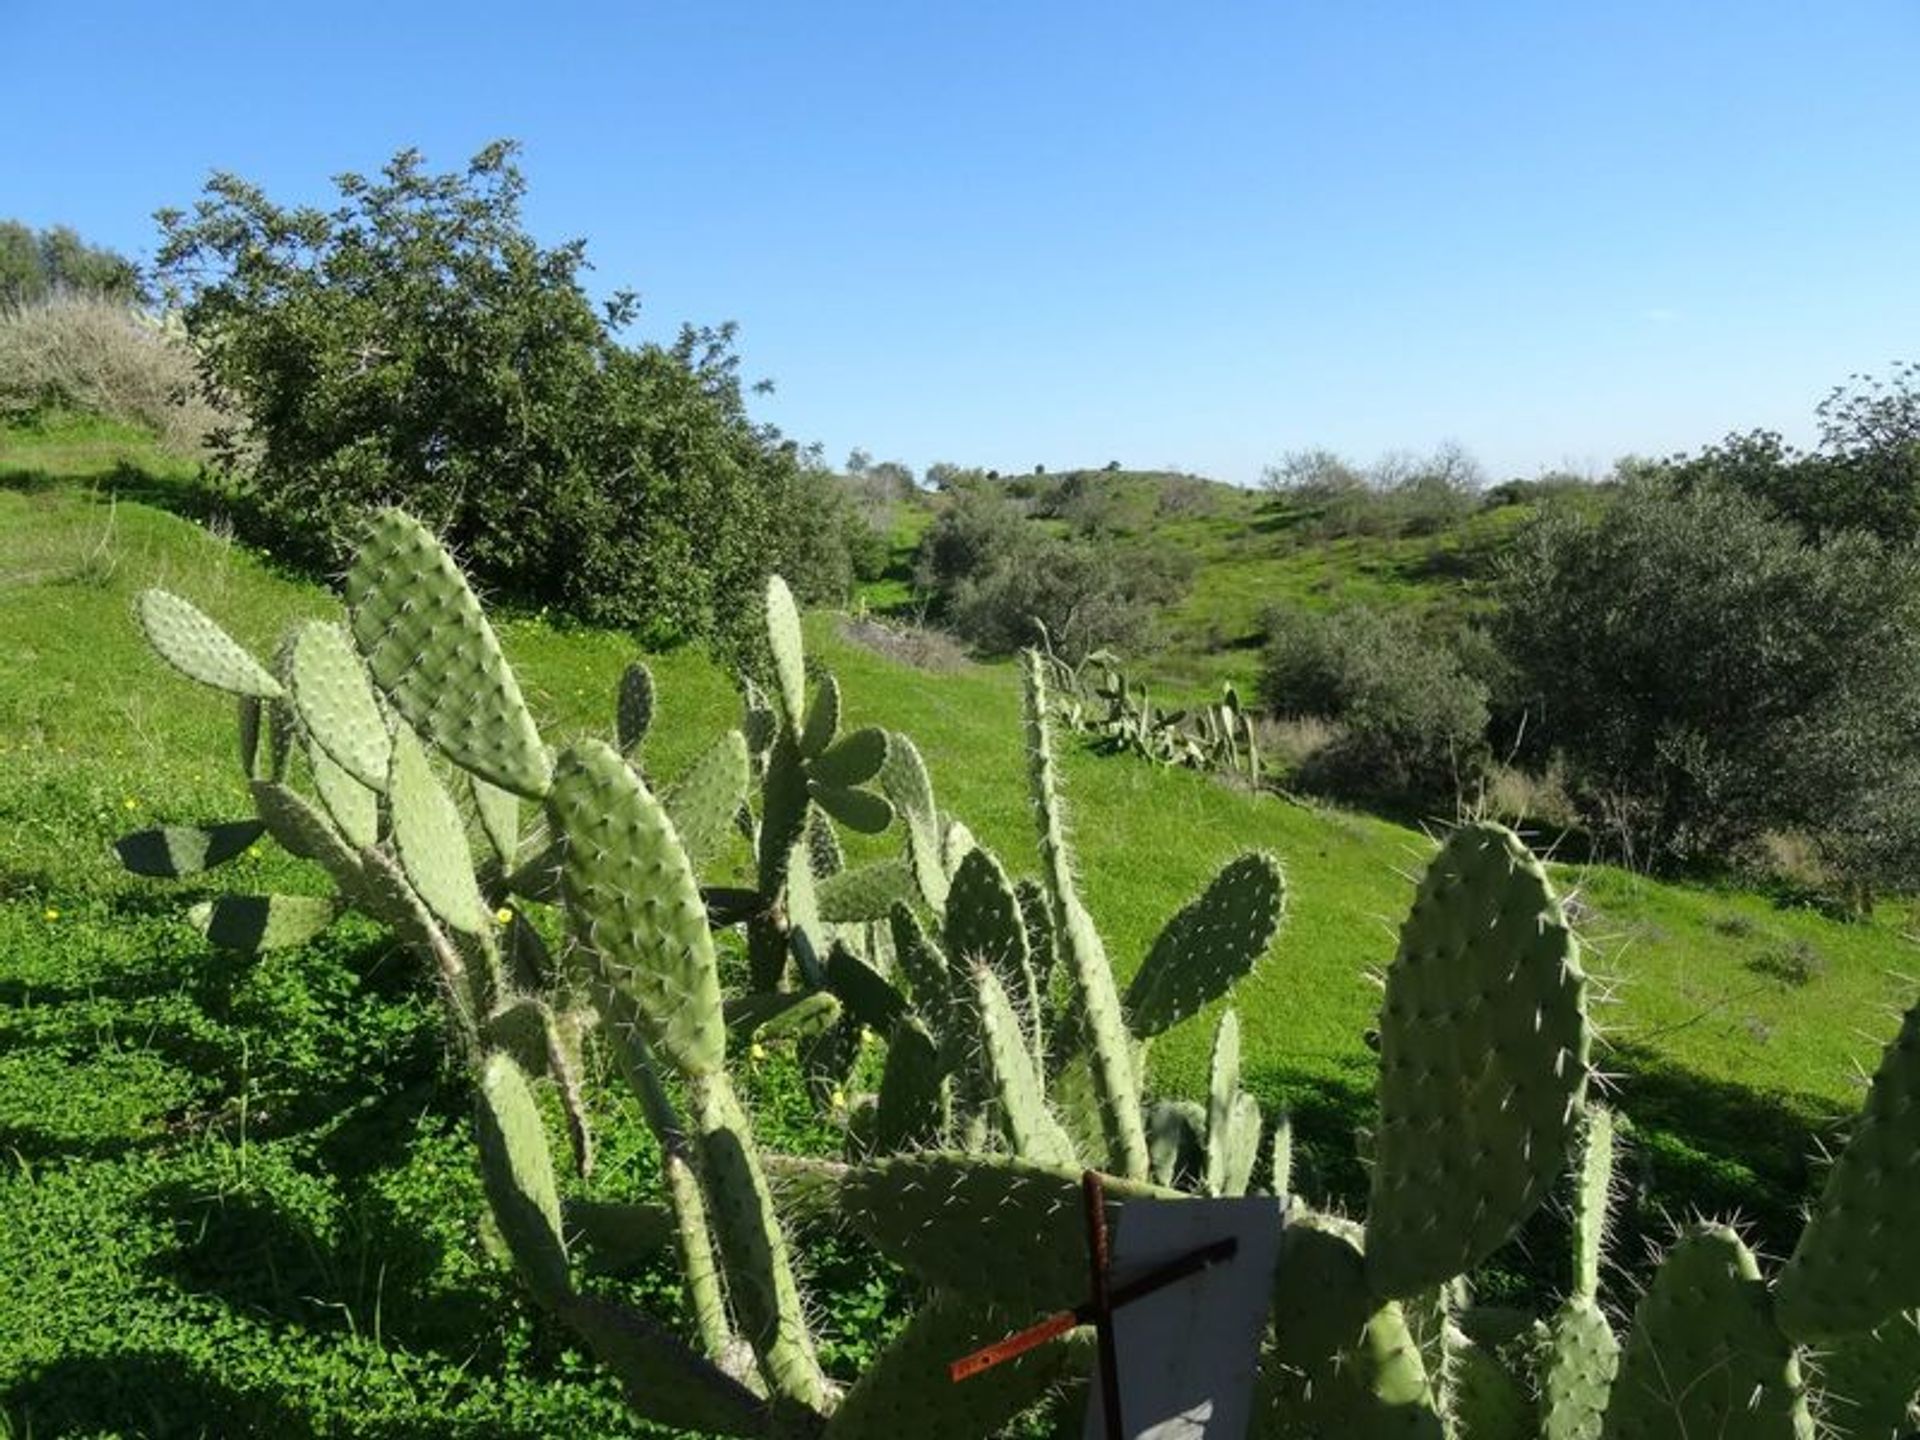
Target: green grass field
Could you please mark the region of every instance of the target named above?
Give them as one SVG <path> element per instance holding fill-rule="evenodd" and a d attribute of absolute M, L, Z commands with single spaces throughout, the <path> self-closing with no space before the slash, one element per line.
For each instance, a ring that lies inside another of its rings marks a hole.
<path fill-rule="evenodd" d="M 444 1053 L 434 1001 L 423 980 L 369 924 L 347 924 L 310 946 L 245 961 L 210 951 L 182 916 L 189 901 L 227 887 L 314 887 L 304 865 L 262 849 L 206 885 L 167 885 L 124 876 L 107 849 L 116 834 L 159 820 L 210 820 L 246 814 L 228 707 L 153 659 L 128 616 L 133 593 L 156 582 L 182 592 L 262 651 L 292 617 L 329 614 L 334 600 L 187 517 L 205 513 L 189 466 L 163 459 L 131 432 L 73 425 L 0 437 L 0 1310 L 0 1434 L 524 1435 L 637 1433 L 612 1386 L 532 1312 L 478 1243 L 479 1198 L 462 1081 Z M 1590 968 L 1609 979 L 1607 1070 L 1639 1132 L 1634 1171 L 1646 1198 L 1620 1239 L 1623 1256 L 1686 1208 L 1747 1213 L 1778 1252 L 1792 1236 L 1815 1142 L 1858 1103 L 1857 1067 L 1873 1065 L 1916 968 L 1903 910 L 1850 926 L 1740 890 L 1658 884 L 1611 868 L 1561 869 L 1590 941 Z M 1363 1188 L 1350 1137 L 1371 1106 L 1373 985 L 1429 843 L 1419 832 L 1363 815 L 1244 794 L 1203 776 L 1075 750 L 1064 765 L 1088 902 L 1125 977 L 1168 915 L 1239 849 L 1270 849 L 1287 866 L 1292 914 L 1275 950 L 1239 992 L 1251 1085 L 1265 1106 L 1294 1108 L 1303 1142 L 1296 1186 L 1316 1200 L 1352 1200 Z M 911 732 L 927 756 L 941 799 L 1020 874 L 1035 869 L 1009 666 L 925 675 L 842 640 L 836 616 L 811 616 L 809 640 L 846 687 L 850 718 Z M 623 636 L 508 618 L 501 633 L 551 739 L 605 727 L 629 646 Z M 1420 553 L 1383 560 L 1391 575 L 1276 539 L 1271 555 L 1204 577 L 1178 622 L 1235 632 L 1269 598 L 1447 581 Z M 730 679 L 694 651 L 653 657 L 662 700 L 655 763 L 667 773 L 737 715 Z M 833 1363 L 855 1367 L 887 1306 L 888 1281 L 834 1240 L 806 1247 Z M 595 1194 L 636 1195 L 652 1177 L 645 1130 L 609 1099 Z M 750 1086 L 764 1140 L 824 1145 L 777 1063 Z M 1154 1047 L 1157 1088 L 1196 1093 L 1210 1027 L 1194 1021 Z M 1190 522 L 1225 546 L 1258 512 Z"/>

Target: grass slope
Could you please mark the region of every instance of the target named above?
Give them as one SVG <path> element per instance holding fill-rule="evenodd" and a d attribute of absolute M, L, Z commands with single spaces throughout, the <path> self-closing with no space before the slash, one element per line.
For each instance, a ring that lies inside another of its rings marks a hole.
<path fill-rule="evenodd" d="M 332 598 L 163 507 L 194 509 L 188 474 L 122 431 L 71 427 L 0 441 L 0 1159 L 0 1417 L 17 1434 L 636 1434 L 611 1386 L 530 1312 L 475 1238 L 479 1202 L 461 1080 L 446 1067 L 432 1000 L 410 966 L 364 923 L 253 963 L 211 953 L 181 917 L 189 901 L 216 890 L 312 887 L 317 878 L 285 857 L 252 853 L 206 885 L 164 885 L 119 874 L 106 845 L 138 824 L 245 814 L 227 704 L 163 669 L 128 618 L 130 596 L 152 582 L 181 590 L 262 651 L 291 617 L 330 613 Z M 1610 869 L 1562 874 L 1579 892 L 1597 968 L 1618 980 L 1607 1065 L 1642 1133 L 1639 1176 L 1655 1207 L 1746 1208 L 1777 1246 L 1790 1236 L 1814 1135 L 1856 1104 L 1855 1064 L 1871 1065 L 1910 989 L 1891 972 L 1914 967 L 1895 915 L 1848 927 L 1739 892 L 1656 884 Z M 1264 847 L 1287 864 L 1293 913 L 1277 950 L 1239 993 L 1251 1085 L 1267 1106 L 1293 1106 L 1305 1141 L 1297 1186 L 1316 1198 L 1361 1192 L 1349 1134 L 1371 1106 L 1373 988 L 1428 844 L 1420 834 L 1367 817 L 1238 793 L 1204 777 L 1071 750 L 1063 762 L 1086 894 L 1124 976 L 1162 923 L 1233 852 Z M 813 653 L 841 676 L 851 719 L 908 730 L 926 753 L 941 799 L 1020 873 L 1034 869 L 1010 667 L 927 676 L 842 641 L 834 616 L 808 617 Z M 521 620 L 501 628 L 551 739 L 605 727 L 628 646 L 621 636 Z M 656 657 L 662 718 L 651 762 L 668 773 L 736 715 L 730 681 L 697 653 Z M 891 1304 L 887 1283 L 825 1239 L 806 1246 L 833 1361 L 853 1368 Z M 593 1193 L 633 1197 L 649 1185 L 653 1157 L 641 1127 L 613 1109 Z M 774 1066 L 752 1086 L 763 1136 L 785 1146 L 825 1143 Z M 1194 1022 L 1154 1048 L 1159 1088 L 1198 1092 L 1209 1027 Z M 1546 1216 L 1535 1254 L 1559 1254 Z"/>

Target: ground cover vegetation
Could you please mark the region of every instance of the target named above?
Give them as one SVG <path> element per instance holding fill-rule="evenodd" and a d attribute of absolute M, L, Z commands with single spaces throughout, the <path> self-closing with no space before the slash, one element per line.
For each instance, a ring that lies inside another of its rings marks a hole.
<path fill-rule="evenodd" d="M 1865 883 L 1845 926 L 1716 879 L 1672 886 L 1605 864 L 1540 869 L 1497 826 L 1466 825 L 1442 848 L 1386 821 L 1269 797 L 1069 744 L 1050 678 L 1091 660 L 1098 626 L 1046 665 L 957 664 L 936 681 L 812 621 L 805 641 L 780 586 L 741 605 L 767 641 L 632 661 L 633 637 L 509 610 L 488 628 L 429 534 L 390 516 L 348 576 L 348 630 L 323 591 L 195 523 L 239 514 L 233 493 L 129 426 L 39 410 L 0 439 L 0 625 L 6 628 L 0 915 L 9 990 L 6 1236 L 8 1423 L 26 1433 L 635 1431 L 626 1400 L 687 1427 L 746 1432 L 836 1407 L 829 1434 L 897 1433 L 949 1349 L 1040 1305 L 1047 1247 L 950 1266 L 884 1218 L 938 1194 L 928 1235 L 979 1235 L 970 1205 L 1038 1207 L 1086 1161 L 1170 1190 L 1294 1189 L 1327 1218 L 1289 1229 L 1294 1271 L 1351 1310 L 1352 1332 L 1308 1326 L 1281 1287 L 1265 1421 L 1270 1433 L 1689 1433 L 1743 1424 L 1798 1435 L 1813 1421 L 1890 1435 L 1912 1392 L 1911 1268 L 1858 1248 L 1859 1221 L 1911 1203 L 1886 1182 L 1910 1049 L 1893 1049 L 1832 1180 L 1806 1157 L 1859 1104 L 1845 1062 L 1868 1060 L 1912 988 L 1894 977 L 1899 916 Z M 1447 524 L 1331 535 L 1352 521 L 1118 468 L 998 481 L 941 468 L 950 495 L 997 484 L 1023 538 L 1136 558 L 1180 526 L 1330 527 L 1308 545 L 1391 547 L 1389 594 L 1447 589 L 1447 555 L 1475 554 L 1462 602 L 1368 617 L 1322 602 L 1327 628 L 1283 644 L 1301 717 L 1344 706 L 1328 746 L 1428 732 L 1467 695 L 1489 751 L 1529 672 L 1501 629 L 1499 566 L 1558 527 L 1628 525 L 1630 506 L 1741 497 L 1768 592 L 1815 595 L 1764 644 L 1793 655 L 1826 600 L 1887 639 L 1904 612 L 1866 594 L 1904 544 L 1853 525 L 1813 529 L 1743 489 L 1654 471 L 1600 492 L 1489 494 Z M 1510 1065 L 1560 1102 L 1424 1112 L 1446 1088 L 1395 1082 L 1428 1054 L 1423 935 L 1475 934 L 1476 905 L 1536 915 L 1513 955 L 1471 941 L 1458 965 L 1522 966 L 1551 996 Z M 900 586 L 899 562 L 942 525 L 899 471 L 856 454 L 822 491 L 895 552 L 844 544 L 845 574 Z M 1874 679 L 1842 655 L 1776 708 L 1873 747 Z M 1428 1135 L 1470 1146 L 1519 1119 L 1495 1147 L 1523 1164 L 1475 1170 L 1458 1215 L 1407 1214 L 1405 1197 L 1432 1194 Z M 1069 1349 L 949 1407 L 953 1433 L 979 1433 L 1047 1387 Z M 1590 1057 L 1614 1074 L 1634 1139 L 1615 1187 L 1605 1139 L 1581 1138 Z M 116 873 L 108 840 L 134 870 L 197 872 L 252 811 L 316 865 L 247 845 L 214 872 L 166 881 Z M 670 873 L 689 899 L 670 934 L 609 899 Z M 233 708 L 154 671 L 129 607 L 167 658 L 202 681 L 241 690 L 242 767 L 232 765 Z M 1759 1276 L 1748 1245 L 1787 1256 L 1775 1307 L 1716 1293 L 1713 1276 Z M 1750 1228 L 1689 1227 L 1636 1307 L 1666 1217 L 1743 1209 Z M 1405 694 L 1358 662 L 1384 649 L 1429 672 Z M 1863 856 L 1901 822 L 1854 793 Z M 1619 1281 L 1595 1273 L 1609 1187 Z M 982 651 L 1014 650 L 1053 627 L 983 631 Z M 1027 1423 L 1078 1429 L 1072 1396 Z M 1588 1002 L 1620 1002 L 1597 1053 Z M 1701 1384 L 1669 1383 L 1706 1335 Z M 288 830 L 284 789 L 320 826 Z M 1757 808 L 1744 833 L 1805 814 Z M 1551 1318 L 1516 1332 L 1507 1300 Z M 1899 415 L 1898 386 L 1859 414 Z M 1605 1421 L 1595 1383 L 1618 1368 Z"/>

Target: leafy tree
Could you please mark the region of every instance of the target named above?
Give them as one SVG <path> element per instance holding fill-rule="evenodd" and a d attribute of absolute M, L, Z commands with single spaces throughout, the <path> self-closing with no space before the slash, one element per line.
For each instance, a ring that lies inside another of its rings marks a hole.
<path fill-rule="evenodd" d="M 684 329 L 673 345 L 618 343 L 638 304 L 623 291 L 598 311 L 582 290 L 583 242 L 542 248 L 521 227 L 522 178 L 506 141 L 486 148 L 461 173 L 429 174 L 416 151 L 401 152 L 374 178 L 342 174 L 334 209 L 284 208 L 235 175 L 215 174 L 191 213 L 162 211 L 159 268 L 199 348 L 203 388 L 220 409 L 246 417 L 244 430 L 218 437 L 218 465 L 258 536 L 286 559 L 323 568 L 337 564 L 360 511 L 375 503 L 399 502 L 439 524 L 479 578 L 524 600 L 638 630 L 650 644 L 734 632 L 790 527 L 803 460 L 798 448 L 747 415 L 731 328 Z"/>
<path fill-rule="evenodd" d="M 1834 863 L 1863 885 L 1920 881 L 1920 708 L 1920 572 L 1912 555 L 1856 529 L 1814 542 L 1742 488 L 1655 478 L 1626 483 L 1606 507 L 1554 505 L 1519 535 L 1506 570 L 1495 635 L 1515 667 L 1539 735 L 1563 753 L 1577 801 L 1633 855 L 1657 862 L 1733 854 L 1767 830 L 1796 830 L 1816 836 Z"/>
<path fill-rule="evenodd" d="M 1724 486 L 1755 497 L 1815 541 L 1857 529 L 1902 546 L 1920 541 L 1920 364 L 1896 364 L 1886 380 L 1861 375 L 1834 389 L 1816 409 L 1820 430 L 1820 445 L 1809 453 L 1787 444 L 1779 434 L 1762 429 L 1732 436 L 1692 457 L 1677 457 L 1660 467 L 1676 487 Z"/>

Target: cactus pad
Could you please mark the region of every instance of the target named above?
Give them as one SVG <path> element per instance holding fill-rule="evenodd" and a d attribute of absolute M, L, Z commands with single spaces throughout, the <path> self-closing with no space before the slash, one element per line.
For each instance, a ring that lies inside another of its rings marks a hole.
<path fill-rule="evenodd" d="M 236 695 L 276 700 L 284 693 L 281 684 L 224 630 L 192 604 L 162 589 L 142 590 L 135 603 L 137 620 L 150 643 L 163 659 L 186 677 Z"/>
<path fill-rule="evenodd" d="M 807 710 L 799 741 L 802 754 L 810 758 L 819 757 L 833 741 L 839 730 L 842 705 L 841 689 L 831 673 L 822 673 L 817 683 L 813 699 Z"/>
<path fill-rule="evenodd" d="M 820 785 L 847 788 L 867 784 L 883 771 L 888 755 L 889 740 L 886 732 L 874 727 L 867 727 L 847 735 L 814 757 L 809 763 L 809 774 Z"/>
<path fill-rule="evenodd" d="M 131 873 L 160 878 L 180 878 L 205 872 L 247 851 L 267 829 L 262 820 L 250 819 L 205 826 L 168 826 L 131 833 L 114 842 L 114 849 L 123 866 Z"/>
<path fill-rule="evenodd" d="M 1080 1169 L 1051 1167 L 1009 1157 L 938 1152 L 892 1158 L 850 1170 L 841 1187 L 842 1214 L 889 1258 L 938 1288 L 991 1296 L 1017 1313 L 1035 1313 L 1078 1303 L 1086 1288 L 1086 1249 Z M 1180 1198 L 1175 1191 L 1110 1177 L 1106 1183 L 1109 1224 L 1117 1223 L 1127 1200 Z"/>
<path fill-rule="evenodd" d="M 715 1073 L 723 1066 L 725 1034 L 716 964 L 702 900 L 682 847 L 664 810 L 617 752 L 602 742 L 587 740 L 564 753 L 557 767 L 549 807 L 555 830 L 564 837 L 563 889 L 577 937 L 588 947 L 599 983 L 631 998 L 647 1040 L 687 1076 Z"/>
<path fill-rule="evenodd" d="M 1443 1426 L 1431 1407 L 1425 1366 L 1397 1302 L 1380 1303 L 1370 1295 L 1355 1227 L 1320 1216 L 1303 1215 L 1286 1225 L 1277 1267 L 1273 1310 L 1274 1350 L 1262 1363 L 1261 1435 L 1298 1440 L 1443 1440 Z"/>
<path fill-rule="evenodd" d="M 652 673 L 644 663 L 636 661 L 627 666 L 619 683 L 616 699 L 616 743 L 622 754 L 635 762 L 654 721 L 656 707 L 656 692 Z"/>
<path fill-rule="evenodd" d="M 393 737 L 391 775 L 387 787 L 395 849 L 402 868 L 430 911 L 449 927 L 470 935 L 489 935 L 492 919 L 476 882 L 463 818 L 411 731 L 402 726 Z"/>
<path fill-rule="evenodd" d="M 377 792 L 385 789 L 391 758 L 390 730 L 370 687 L 364 669 L 345 632 L 336 624 L 314 621 L 301 626 L 294 635 L 287 667 L 294 707 L 309 738 L 359 784 Z"/>
<path fill-rule="evenodd" d="M 1599 1440 L 1609 1396 L 1619 1364 L 1619 1345 L 1605 1314 L 1590 1297 L 1576 1297 L 1563 1306 L 1554 1318 L 1540 1362 L 1540 1440 Z"/>
<path fill-rule="evenodd" d="M 799 613 L 790 589 L 780 576 L 769 577 L 766 598 L 766 626 L 776 682 L 776 697 L 788 727 L 797 733 L 804 722 L 805 698 L 805 669 L 804 646 Z"/>
<path fill-rule="evenodd" d="M 910 865 L 902 858 L 895 857 L 835 873 L 821 880 L 815 890 L 820 917 L 830 923 L 853 923 L 887 918 L 894 904 L 910 901 L 918 892 Z"/>
<path fill-rule="evenodd" d="M 670 816 L 689 861 L 696 869 L 713 858 L 729 838 L 735 818 L 745 798 L 749 783 L 749 759 L 745 740 L 739 731 L 729 731 L 702 753 L 661 794 L 660 801 Z"/>
<path fill-rule="evenodd" d="M 1270 944 L 1284 916 L 1285 892 L 1281 868 L 1269 855 L 1251 853 L 1240 856 L 1225 866 L 1203 893 L 1175 915 L 1158 936 L 1126 993 L 1125 1008 L 1131 1032 L 1141 1040 L 1163 1032 L 1219 997 L 1250 970 Z"/>
<path fill-rule="evenodd" d="M 1745 1440 L 1810 1440 L 1814 1432 L 1805 1402 L 1799 1366 L 1790 1342 L 1775 1328 L 1768 1291 L 1752 1254 L 1729 1228 L 1703 1225 L 1684 1236 L 1669 1253 L 1640 1302 L 1611 1392 L 1601 1435 L 1607 1440 L 1674 1440 L 1700 1436 L 1741 1436 Z"/>
<path fill-rule="evenodd" d="M 1900 1440 L 1920 1424 L 1920 1311 L 1895 1316 L 1870 1333 L 1849 1336 L 1826 1348 L 1819 1360 L 1823 1420 L 1828 1432 L 1845 1440 Z"/>
<path fill-rule="evenodd" d="M 1071 1167 L 1079 1163 L 1071 1141 L 1048 1108 L 1042 1081 L 1036 1070 L 1027 1037 L 996 973 L 984 963 L 976 963 L 973 970 L 973 997 L 998 1110 L 1014 1153 L 1035 1163 Z"/>
<path fill-rule="evenodd" d="M 1778 1310 L 1781 1327 L 1801 1341 L 1816 1341 L 1871 1329 L 1897 1312 L 1920 1307 L 1920 1245 L 1913 1228 L 1920 1201 L 1920 1005 L 1912 1007 L 1886 1050 L 1850 1139 L 1837 1160 L 1778 1284 Z"/>
<path fill-rule="evenodd" d="M 509 1056 L 497 1051 L 488 1056 L 482 1066 L 477 1094 L 477 1123 L 482 1172 L 491 1212 L 511 1251 L 516 1266 L 534 1294 L 548 1304 L 558 1303 L 570 1293 L 571 1285 L 556 1182 L 545 1132 L 527 1078 Z"/>
<path fill-rule="evenodd" d="M 301 945 L 325 931 L 338 916 L 340 908 L 335 899 L 300 895 L 231 895 L 193 905 L 188 914 L 192 922 L 215 946 L 247 953 Z"/>
<path fill-rule="evenodd" d="M 1480 822 L 1453 831 L 1428 869 L 1402 932 L 1398 955 L 1387 977 L 1381 1024 L 1380 1111 L 1367 1226 L 1367 1271 L 1378 1294 L 1412 1295 L 1472 1269 L 1505 1242 L 1551 1191 L 1564 1166 L 1587 1083 L 1589 1046 L 1583 973 L 1574 939 L 1541 866 L 1508 829 Z"/>
<path fill-rule="evenodd" d="M 930 779 L 923 759 L 911 739 L 894 732 L 888 736 L 887 752 L 880 775 L 882 789 L 903 821 L 906 831 L 908 857 L 926 905 L 937 913 L 944 909 L 949 881 L 942 854 L 939 818 Z"/>
<path fill-rule="evenodd" d="M 410 725 L 460 766 L 509 791 L 535 800 L 546 794 L 552 765 L 494 632 L 456 565 L 435 536 L 411 516 L 390 508 L 374 514 L 344 584 L 353 635 L 376 685 Z"/>

